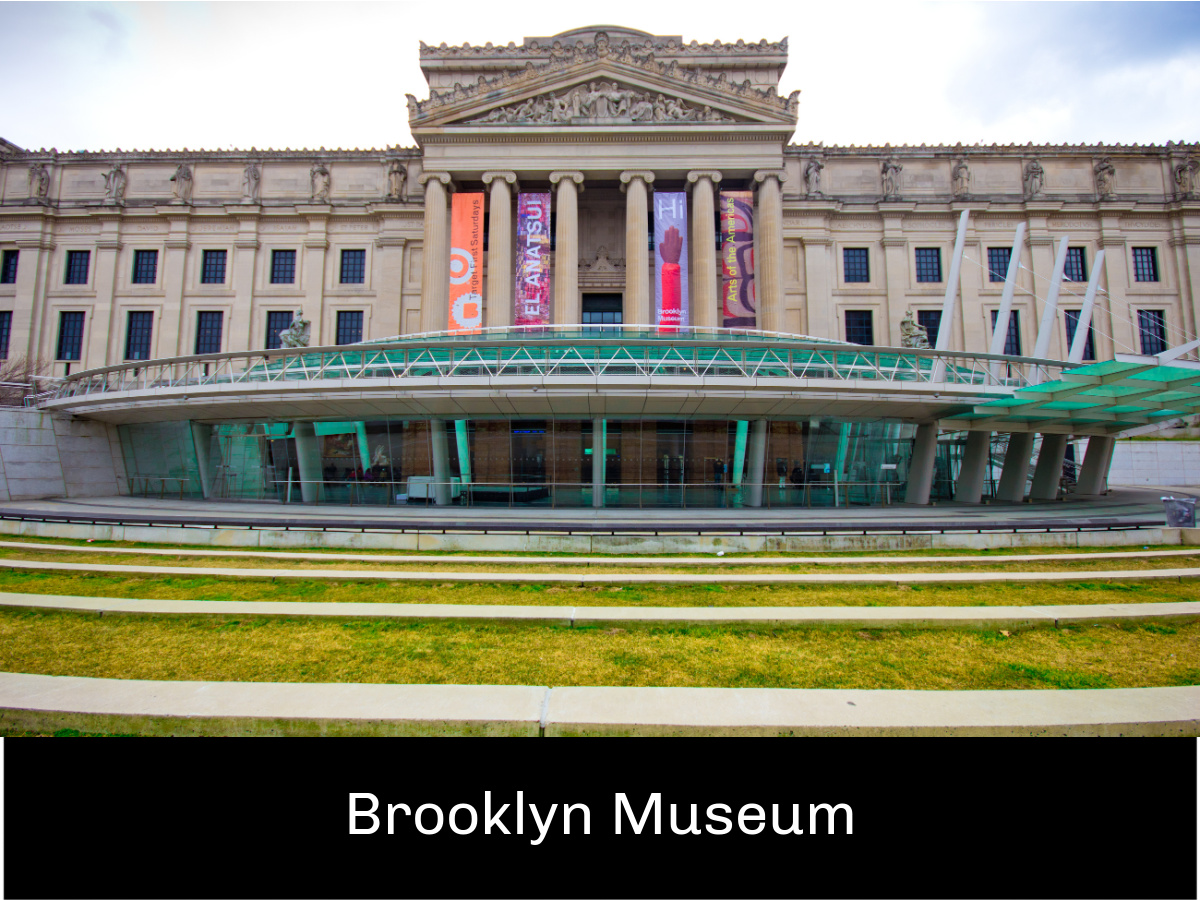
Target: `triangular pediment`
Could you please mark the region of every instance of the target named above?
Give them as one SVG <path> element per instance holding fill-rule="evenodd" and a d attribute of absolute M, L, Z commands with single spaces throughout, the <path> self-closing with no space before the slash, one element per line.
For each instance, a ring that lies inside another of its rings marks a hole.
<path fill-rule="evenodd" d="M 756 88 L 748 82 L 733 84 L 722 74 L 714 78 L 696 69 L 658 63 L 650 56 L 641 60 L 627 53 L 624 57 L 584 57 L 521 70 L 441 92 L 431 92 L 430 100 L 420 101 L 409 95 L 410 121 L 414 134 L 424 129 L 451 127 L 573 126 L 590 127 L 623 126 L 767 125 L 794 129 L 796 122 L 797 94 L 782 99 L 772 88 Z"/>

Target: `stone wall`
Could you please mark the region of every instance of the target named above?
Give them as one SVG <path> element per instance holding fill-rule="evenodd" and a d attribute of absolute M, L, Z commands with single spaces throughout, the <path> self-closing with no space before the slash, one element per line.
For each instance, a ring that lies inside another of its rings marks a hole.
<path fill-rule="evenodd" d="M 1126 440 L 1116 442 L 1108 481 L 1110 485 L 1149 486 L 1179 486 L 1200 485 L 1200 441 L 1144 441 Z"/>
<path fill-rule="evenodd" d="M 104 423 L 51 414 L 31 409 L 12 408 L 0 410 L 0 500 L 28 500 L 44 498 L 110 496 L 127 492 L 116 429 Z"/>

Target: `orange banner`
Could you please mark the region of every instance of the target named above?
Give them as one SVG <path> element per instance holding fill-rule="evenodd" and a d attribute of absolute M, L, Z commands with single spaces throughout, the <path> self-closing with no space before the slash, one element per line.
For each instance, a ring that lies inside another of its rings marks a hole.
<path fill-rule="evenodd" d="M 484 193 L 461 193 L 453 195 L 451 209 L 451 241 L 449 283 L 449 331 L 457 333 L 476 333 L 481 330 L 483 314 L 482 279 L 482 249 Z"/>

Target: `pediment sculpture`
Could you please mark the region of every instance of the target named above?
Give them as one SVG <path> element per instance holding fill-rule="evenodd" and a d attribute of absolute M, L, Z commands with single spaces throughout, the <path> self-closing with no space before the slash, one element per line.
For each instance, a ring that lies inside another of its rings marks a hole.
<path fill-rule="evenodd" d="M 731 117 L 705 106 L 698 108 L 675 97 L 668 97 L 663 94 L 623 88 L 615 82 L 595 81 L 567 91 L 542 95 L 492 110 L 487 115 L 468 120 L 468 124 L 554 124 L 606 122 L 633 123 L 732 122 Z"/>

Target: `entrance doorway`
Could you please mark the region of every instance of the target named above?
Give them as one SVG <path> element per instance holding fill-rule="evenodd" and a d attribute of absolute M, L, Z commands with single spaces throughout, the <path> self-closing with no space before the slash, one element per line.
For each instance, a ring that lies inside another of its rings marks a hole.
<path fill-rule="evenodd" d="M 582 325 L 620 325 L 623 321 L 623 295 L 619 293 L 589 293 L 582 296 Z"/>

